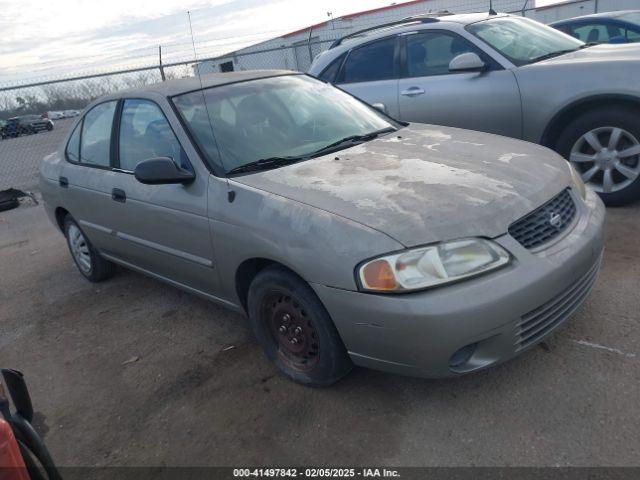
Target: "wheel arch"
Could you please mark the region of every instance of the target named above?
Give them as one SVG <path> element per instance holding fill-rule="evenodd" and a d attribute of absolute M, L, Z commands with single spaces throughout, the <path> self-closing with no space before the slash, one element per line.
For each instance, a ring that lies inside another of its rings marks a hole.
<path fill-rule="evenodd" d="M 615 105 L 625 107 L 631 107 L 640 110 L 640 97 L 635 97 L 631 95 L 617 94 L 605 94 L 586 97 L 575 101 L 565 106 L 553 116 L 551 120 L 546 127 L 539 143 L 544 146 L 554 149 L 559 138 L 562 132 L 561 126 L 565 125 L 579 115 L 598 107 L 609 107 Z"/>
<path fill-rule="evenodd" d="M 263 257 L 255 257 L 244 260 L 237 268 L 235 275 L 235 287 L 237 296 L 244 311 L 247 312 L 247 306 L 248 294 L 251 283 L 258 274 L 266 268 L 276 266 L 281 268 L 291 273 L 306 282 L 303 277 L 290 267 L 279 261 Z"/>
<path fill-rule="evenodd" d="M 55 210 L 55 216 L 56 222 L 61 231 L 64 233 L 64 226 L 65 218 L 69 215 L 70 215 L 68 211 L 65 208 L 61 207 L 57 207 Z"/>

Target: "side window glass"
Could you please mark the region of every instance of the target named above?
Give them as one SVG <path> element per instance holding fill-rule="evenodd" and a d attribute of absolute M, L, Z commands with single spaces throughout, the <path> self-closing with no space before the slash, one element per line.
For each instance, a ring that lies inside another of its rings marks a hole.
<path fill-rule="evenodd" d="M 113 101 L 98 105 L 88 112 L 84 118 L 83 122 L 80 152 L 80 162 L 88 164 L 108 167 L 110 164 L 110 144 L 112 124 L 117 102 Z"/>
<path fill-rule="evenodd" d="M 587 25 L 582 25 L 578 27 L 574 27 L 574 32 L 576 37 L 586 43 L 605 43 L 609 41 L 610 37 L 608 29 L 604 25 L 598 24 L 589 24 Z"/>
<path fill-rule="evenodd" d="M 124 101 L 120 126 L 119 149 L 120 168 L 129 171 L 133 171 L 139 162 L 150 159 L 160 157 L 169 157 L 184 168 L 189 169 L 191 168 L 186 156 L 161 109 L 154 103 L 147 100 L 129 99 Z"/>
<path fill-rule="evenodd" d="M 632 42 L 640 42 L 640 31 L 636 31 L 628 29 L 626 31 L 626 35 L 627 41 Z"/>
<path fill-rule="evenodd" d="M 348 83 L 381 80 L 395 78 L 395 63 L 394 54 L 396 42 L 396 37 L 392 37 L 380 41 L 374 42 L 352 50 L 346 60 L 343 70 L 343 78 L 341 83 Z"/>
<path fill-rule="evenodd" d="M 76 127 L 71 136 L 67 145 L 66 152 L 67 158 L 71 161 L 76 162 L 80 162 L 80 133 L 82 126 L 82 121 Z"/>
<path fill-rule="evenodd" d="M 344 54 L 335 59 L 319 76 L 318 79 L 325 82 L 330 83 L 334 82 L 339 69 L 342 63 L 344 58 Z"/>
<path fill-rule="evenodd" d="M 460 54 L 469 52 L 478 53 L 474 47 L 461 37 L 441 32 L 426 32 L 408 36 L 406 49 L 407 75 L 411 77 L 427 76 L 448 74 L 450 61 Z"/>

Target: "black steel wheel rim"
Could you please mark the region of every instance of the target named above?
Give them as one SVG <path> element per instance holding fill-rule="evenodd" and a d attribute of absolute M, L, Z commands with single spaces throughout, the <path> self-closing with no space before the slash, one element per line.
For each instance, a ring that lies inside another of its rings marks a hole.
<path fill-rule="evenodd" d="M 319 360 L 319 351 L 320 347 L 318 334 L 308 313 L 290 293 L 281 291 L 270 291 L 264 298 L 261 309 L 262 319 L 266 322 L 270 335 L 276 346 L 280 357 L 291 367 L 300 371 L 307 371 L 316 366 Z"/>

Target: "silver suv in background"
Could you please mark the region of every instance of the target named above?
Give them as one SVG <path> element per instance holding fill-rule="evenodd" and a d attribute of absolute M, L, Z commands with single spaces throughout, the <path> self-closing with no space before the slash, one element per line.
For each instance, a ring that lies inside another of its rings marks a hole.
<path fill-rule="evenodd" d="M 607 205 L 621 205 L 640 198 L 640 83 L 636 80 L 640 72 L 640 45 L 591 45 L 529 19 L 501 14 L 477 14 L 414 17 L 353 34 L 336 41 L 329 49 L 318 56 L 310 68 L 309 74 L 334 84 L 400 120 L 460 127 L 523 139 L 552 148 L 571 161 L 586 183 L 599 193 Z"/>

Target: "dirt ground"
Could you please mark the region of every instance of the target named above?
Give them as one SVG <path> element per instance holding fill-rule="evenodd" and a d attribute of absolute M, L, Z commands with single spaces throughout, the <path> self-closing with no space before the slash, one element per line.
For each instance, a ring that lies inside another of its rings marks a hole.
<path fill-rule="evenodd" d="M 49 223 L 41 207 L 27 206 L 0 214 L 0 365 L 23 370 L 31 389 L 37 415 L 36 422 L 57 462 L 63 466 L 164 465 L 376 465 L 417 466 L 474 465 L 581 466 L 640 465 L 640 452 L 640 205 L 609 210 L 607 247 L 602 274 L 585 305 L 546 344 L 502 366 L 457 379 L 430 381 L 359 369 L 330 389 L 308 389 L 292 383 L 277 373 L 253 340 L 243 317 L 158 282 L 124 270 L 106 283 L 91 285 L 75 269 L 61 234 Z"/>

